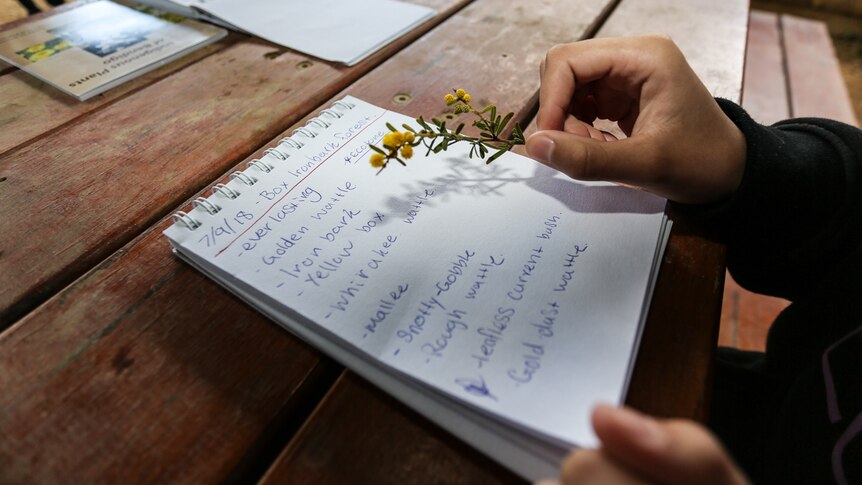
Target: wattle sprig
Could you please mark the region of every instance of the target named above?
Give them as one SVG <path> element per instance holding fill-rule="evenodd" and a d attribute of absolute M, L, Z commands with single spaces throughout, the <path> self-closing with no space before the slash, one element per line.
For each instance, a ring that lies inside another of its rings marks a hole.
<path fill-rule="evenodd" d="M 492 104 L 481 110 L 476 110 L 471 104 L 472 96 L 462 89 L 453 89 L 453 93 L 445 94 L 444 100 L 448 106 L 452 106 L 454 114 L 473 113 L 478 118 L 471 124 L 480 130 L 478 138 L 462 134 L 465 123 L 459 123 L 454 130 L 447 127 L 445 121 L 433 118 L 430 123 L 420 117 L 416 119 L 420 129 L 416 129 L 407 124 L 402 125 L 405 131 L 400 131 L 391 124 L 385 124 L 391 132 L 384 136 L 381 147 L 369 145 L 374 152 L 370 158 L 371 165 L 381 171 L 393 160 L 406 167 L 406 160 L 413 156 L 414 148 L 422 144 L 427 150 L 426 155 L 447 150 L 452 145 L 462 142 L 470 145 L 469 159 L 476 155 L 483 160 L 491 151 L 495 152 L 486 160 L 486 164 L 491 163 L 515 146 L 524 144 L 524 134 L 519 124 L 514 122 L 509 137 L 503 137 L 514 115 L 512 111 L 504 116 L 498 115 L 496 107 Z"/>

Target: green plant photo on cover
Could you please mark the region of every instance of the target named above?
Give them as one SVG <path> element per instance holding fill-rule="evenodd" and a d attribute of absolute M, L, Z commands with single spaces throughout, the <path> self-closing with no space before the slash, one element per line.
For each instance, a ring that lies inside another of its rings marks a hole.
<path fill-rule="evenodd" d="M 524 135 L 518 123 L 513 123 L 511 134 L 506 138 L 502 137 L 515 114 L 511 112 L 504 116 L 498 115 L 496 108 L 492 103 L 480 111 L 472 107 L 470 94 L 461 89 L 453 89 L 453 93 L 446 94 L 444 100 L 448 106 L 453 106 L 453 114 L 472 113 L 478 118 L 471 124 L 480 130 L 478 138 L 462 134 L 465 123 L 461 123 L 453 130 L 446 127 L 446 122 L 433 117 L 429 124 L 421 116 L 415 120 L 421 128 L 417 130 L 407 124 L 402 125 L 405 131 L 400 131 L 391 124 L 386 124 L 390 132 L 383 137 L 382 148 L 374 145 L 369 145 L 373 152 L 370 158 L 371 166 L 379 169 L 378 174 L 394 160 L 406 167 L 405 161 L 413 156 L 414 148 L 422 144 L 427 150 L 426 155 L 447 150 L 452 145 L 461 142 L 470 143 L 469 159 L 476 155 L 483 160 L 491 151 L 495 152 L 486 160 L 486 164 L 492 162 L 515 146 L 524 144 Z"/>

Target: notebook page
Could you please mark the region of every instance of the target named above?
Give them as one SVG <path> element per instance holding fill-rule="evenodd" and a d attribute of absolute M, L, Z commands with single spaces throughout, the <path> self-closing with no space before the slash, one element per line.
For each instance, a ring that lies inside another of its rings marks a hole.
<path fill-rule="evenodd" d="M 591 444 L 593 439 L 587 418 L 595 401 L 620 402 L 663 224 L 664 199 L 611 184 L 577 183 L 524 157 L 509 153 L 488 166 L 478 160 L 470 161 L 458 146 L 425 160 L 420 149 L 408 167 L 391 166 L 377 177 L 368 164 L 368 142 L 380 144 L 387 120 L 396 126 L 412 120 L 350 98 L 356 107 L 304 146 L 285 161 L 273 161 L 276 170 L 256 174 L 258 182 L 235 200 L 218 199 L 223 209 L 218 215 L 194 214 L 204 225 L 192 231 L 175 224 L 166 233 L 180 250 L 217 267 L 270 298 L 298 312 L 382 362 L 437 389 L 531 431 L 571 444 Z"/>
<path fill-rule="evenodd" d="M 317 0 L 313 2 L 302 1 L 270 0 L 239 1 L 234 0 L 188 0 L 191 5 L 242 29 L 247 32 L 280 45 L 326 60 L 340 62 L 352 65 L 433 15 L 434 11 L 426 7 L 390 0 L 368 0 L 360 2 L 353 0 Z"/>

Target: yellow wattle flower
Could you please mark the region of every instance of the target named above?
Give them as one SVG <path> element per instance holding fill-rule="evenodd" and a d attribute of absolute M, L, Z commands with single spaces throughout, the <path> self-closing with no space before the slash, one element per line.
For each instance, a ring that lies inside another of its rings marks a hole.
<path fill-rule="evenodd" d="M 466 103 L 470 103 L 471 99 L 471 98 L 470 94 L 466 93 L 460 98 Z"/>
<path fill-rule="evenodd" d="M 408 145 L 404 145 L 401 149 L 400 153 L 403 158 L 408 159 L 412 157 L 413 155 L 413 150 L 412 146 Z"/>
<path fill-rule="evenodd" d="M 457 101 L 457 99 L 453 94 L 449 93 L 444 96 L 444 99 L 447 105 L 450 105 Z"/>
<path fill-rule="evenodd" d="M 370 163 L 372 167 L 376 168 L 380 168 L 384 166 L 384 161 L 385 157 L 381 154 L 376 152 L 371 154 L 370 159 Z"/>
<path fill-rule="evenodd" d="M 460 88 L 455 91 L 455 95 L 459 98 L 462 98 L 467 94 L 465 90 Z"/>
<path fill-rule="evenodd" d="M 415 140 L 415 136 L 413 132 L 408 131 L 403 133 L 404 141 L 407 143 L 411 143 Z"/>
<path fill-rule="evenodd" d="M 404 140 L 402 133 L 398 132 L 390 132 L 384 136 L 383 141 L 384 145 L 390 148 L 398 148 L 403 144 Z"/>

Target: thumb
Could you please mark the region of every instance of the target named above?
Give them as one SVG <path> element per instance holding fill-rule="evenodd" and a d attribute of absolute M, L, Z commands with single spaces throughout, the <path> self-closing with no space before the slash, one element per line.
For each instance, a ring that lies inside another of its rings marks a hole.
<path fill-rule="evenodd" d="M 649 155 L 652 151 L 647 143 L 634 138 L 611 141 L 598 140 L 561 131 L 546 130 L 536 132 L 526 140 L 526 152 L 533 158 L 542 163 L 560 171 L 573 178 L 581 180 L 604 180 L 630 183 L 641 186 L 646 184 L 651 172 L 647 163 L 652 159 Z"/>
<path fill-rule="evenodd" d="M 658 421 L 628 408 L 618 408 L 601 405 L 594 409 L 592 417 L 593 426 L 602 443 L 602 451 L 613 460 L 633 472 L 651 480 L 666 484 L 706 484 L 739 485 L 749 483 L 713 435 L 701 426 L 691 421 L 681 420 L 670 420 Z"/>

